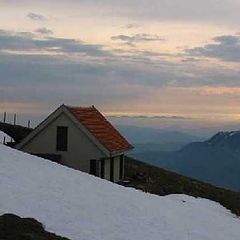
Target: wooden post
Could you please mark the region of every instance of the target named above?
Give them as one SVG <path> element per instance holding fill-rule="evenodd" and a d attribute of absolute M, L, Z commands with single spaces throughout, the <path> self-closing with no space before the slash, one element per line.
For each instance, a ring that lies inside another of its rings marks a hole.
<path fill-rule="evenodd" d="M 148 192 L 150 192 L 151 176 L 151 166 L 148 166 L 147 174 L 146 178 L 147 176 L 146 183 L 146 187 L 145 191 Z"/>
<path fill-rule="evenodd" d="M 6 137 L 4 135 L 3 144 L 6 145 Z"/>
<path fill-rule="evenodd" d="M 6 118 L 7 114 L 8 113 L 4 112 L 3 121 L 3 123 L 6 123 Z"/>
<path fill-rule="evenodd" d="M 14 125 L 16 125 L 16 122 L 17 116 L 15 112 L 14 117 Z"/>

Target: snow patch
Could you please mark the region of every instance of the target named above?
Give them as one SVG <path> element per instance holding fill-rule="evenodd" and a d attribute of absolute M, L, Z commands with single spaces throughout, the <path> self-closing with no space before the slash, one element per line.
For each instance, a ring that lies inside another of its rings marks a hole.
<path fill-rule="evenodd" d="M 240 220 L 219 204 L 205 199 L 195 198 L 185 195 L 172 195 L 164 197 L 148 194 L 132 189 L 125 188 L 109 182 L 69 168 L 0 145 L 0 214 L 7 213 L 14 213 L 23 217 L 31 217 L 35 218 L 44 224 L 47 230 L 74 240 L 151 240 L 176 240 L 180 239 L 197 240 L 224 240 L 228 239 L 235 240 L 240 240 Z"/>

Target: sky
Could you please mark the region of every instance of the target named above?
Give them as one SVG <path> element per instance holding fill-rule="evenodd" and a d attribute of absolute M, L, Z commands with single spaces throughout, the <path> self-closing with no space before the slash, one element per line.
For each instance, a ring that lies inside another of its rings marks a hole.
<path fill-rule="evenodd" d="M 240 22 L 239 14 L 240 4 L 239 0 L 122 0 L 74 0 L 30 1 L 0 0 L 0 10 L 1 14 L 0 31 L 0 113 L 6 111 L 11 114 L 16 113 L 25 120 L 29 117 L 40 119 L 63 103 L 70 105 L 83 106 L 94 105 L 116 124 L 130 124 L 155 127 L 168 127 L 197 128 L 228 125 L 237 126 L 240 121 Z"/>

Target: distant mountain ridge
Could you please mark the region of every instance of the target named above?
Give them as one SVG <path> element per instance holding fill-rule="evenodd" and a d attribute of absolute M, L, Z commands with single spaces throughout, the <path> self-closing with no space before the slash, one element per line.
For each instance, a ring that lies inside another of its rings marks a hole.
<path fill-rule="evenodd" d="M 231 189 L 235 191 L 240 191 L 240 131 L 233 131 L 229 132 L 219 132 L 207 141 L 199 142 L 194 142 L 186 145 L 178 151 L 169 152 L 159 151 L 145 152 L 133 154 L 133 157 L 140 159 L 144 161 L 163 168 L 174 171 L 186 176 L 193 177 L 206 182 L 222 187 Z"/>
<path fill-rule="evenodd" d="M 150 143 L 159 144 L 172 142 L 176 143 L 177 142 L 183 142 L 188 143 L 194 141 L 199 141 L 203 138 L 200 138 L 196 136 L 182 132 L 173 130 L 159 129 L 145 127 L 129 126 L 125 125 L 120 125 L 116 126 L 120 131 L 130 142 L 137 143 Z"/>
<path fill-rule="evenodd" d="M 240 151 L 240 131 L 232 131 L 230 132 L 220 132 L 215 135 L 210 139 L 207 141 L 206 141 L 207 143 L 215 146 L 224 147 L 232 150 L 238 152 Z"/>

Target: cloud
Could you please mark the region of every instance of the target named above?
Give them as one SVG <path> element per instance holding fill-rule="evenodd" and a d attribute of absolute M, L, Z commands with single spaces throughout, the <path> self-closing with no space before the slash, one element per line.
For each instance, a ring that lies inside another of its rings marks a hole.
<path fill-rule="evenodd" d="M 56 1 L 41 0 L 43 1 L 38 1 L 38 9 L 51 9 L 53 13 L 59 11 L 62 13 L 68 11 L 72 13 L 76 13 L 80 16 L 93 18 L 93 16 L 97 18 L 107 18 L 111 20 L 116 17 L 119 19 L 125 19 L 129 22 L 140 22 L 147 21 L 145 22 L 153 21 L 154 23 L 164 21 L 172 21 L 180 23 L 183 22 L 191 22 L 217 24 L 221 24 L 221 26 L 231 25 L 231 27 L 238 27 L 240 23 L 239 12 L 240 2 L 237 0 L 228 0 L 224 1 L 216 0 L 205 0 L 199 1 L 195 0 L 173 0 L 169 1 L 163 0 L 123 0 L 119 1 L 113 0 L 66 0 L 58 0 L 56 8 Z M 36 7 L 34 3 L 36 1 L 26 0 L 21 0 L 21 5 L 30 9 Z M 1 1 L 3 5 L 7 5 L 11 8 L 20 4 L 18 0 L 12 0 L 10 1 Z M 77 11 L 81 8 L 81 12 Z"/>
<path fill-rule="evenodd" d="M 191 56 L 207 57 L 220 59 L 221 60 L 225 61 L 240 62 L 240 36 L 236 35 L 222 35 L 214 38 L 213 39 L 214 43 L 210 44 L 207 44 L 202 47 L 197 47 L 185 50 L 185 53 Z"/>
<path fill-rule="evenodd" d="M 233 95 L 240 95 L 240 88 L 238 87 L 217 87 L 219 88 L 213 87 L 203 87 L 199 90 L 204 94 L 207 94 L 212 96 L 215 95 L 224 95 L 228 96 Z"/>
<path fill-rule="evenodd" d="M 153 35 L 144 33 L 140 34 L 136 34 L 131 36 L 127 35 L 121 35 L 113 36 L 110 38 L 114 41 L 120 41 L 130 46 L 135 46 L 136 43 L 145 42 L 162 41 L 164 41 L 164 39 L 157 35 Z"/>
<path fill-rule="evenodd" d="M 51 37 L 46 36 L 42 39 L 37 39 L 33 33 L 27 32 L 16 32 L 10 31 L 0 30 L 0 50 L 11 51 L 24 51 L 28 52 L 35 51 L 46 51 L 50 53 L 48 54 L 53 54 L 54 52 L 58 53 L 73 54 L 84 54 L 88 56 L 109 56 L 112 54 L 108 51 L 102 49 L 104 48 L 100 45 L 88 44 L 76 39 L 61 38 Z"/>
<path fill-rule="evenodd" d="M 31 12 L 29 13 L 28 13 L 27 17 L 32 20 L 35 21 L 45 21 L 48 19 L 46 17 L 40 14 L 35 13 Z"/>
<path fill-rule="evenodd" d="M 43 36 L 39 39 L 35 34 L 28 32 L 17 32 L 0 30 L 0 102 L 19 102 L 26 103 L 30 102 L 56 106 L 60 103 L 78 104 L 87 105 L 95 104 L 102 106 L 117 109 L 120 105 L 124 109 L 129 106 L 139 106 L 141 107 L 151 101 L 158 106 L 162 106 L 164 101 L 158 98 L 164 94 L 164 89 L 171 87 L 175 88 L 173 99 L 184 98 L 184 94 L 180 95 L 178 90 L 180 87 L 187 88 L 193 87 L 197 89 L 200 86 L 210 86 L 213 88 L 223 86 L 236 87 L 240 86 L 240 71 L 237 69 L 227 69 L 213 65 L 202 66 L 200 62 L 184 62 L 174 63 L 158 58 L 158 54 L 146 52 L 128 51 L 132 53 L 125 57 L 110 51 L 105 50 L 104 46 L 95 44 L 89 44 L 80 40 L 72 39 Z M 175 118 L 179 118 L 179 116 L 152 116 L 160 119 Z M 234 96 L 239 93 L 234 91 Z M 194 92 L 194 96 L 199 95 Z M 130 113 L 135 109 L 130 109 Z M 153 55 L 154 60 L 150 59 Z M 144 118 L 145 116 L 137 116 Z"/>
<path fill-rule="evenodd" d="M 180 116 L 157 116 L 141 115 L 137 116 L 127 115 L 107 115 L 107 117 L 112 118 L 121 118 L 138 119 L 151 119 L 168 120 L 191 120 L 192 118 Z"/>
<path fill-rule="evenodd" d="M 104 78 L 109 79 L 126 84 L 140 86 L 145 86 L 151 88 L 167 86 L 222 86 L 239 86 L 240 71 L 237 69 L 228 69 L 221 66 L 211 65 L 201 65 L 202 62 L 196 61 L 172 62 L 162 59 L 163 54 L 157 54 L 150 52 L 134 51 L 129 53 L 129 55 L 116 54 L 109 50 L 105 50 L 104 46 L 96 44 L 89 44 L 80 40 L 68 38 L 61 38 L 45 36 L 41 39 L 37 38 L 33 33 L 27 32 L 16 32 L 0 30 L 0 52 L 5 60 L 0 62 L 3 66 L 6 61 L 8 55 L 13 55 L 9 64 L 13 61 L 14 58 L 19 59 L 22 54 L 30 56 L 21 57 L 23 62 L 31 63 L 31 56 L 36 56 L 33 61 L 42 63 L 42 54 L 56 61 L 56 65 L 52 66 L 53 71 L 60 58 L 64 61 L 63 66 L 67 68 L 66 72 L 70 73 L 68 77 L 74 79 L 73 76 L 88 78 L 97 78 L 104 82 Z M 11 68 L 18 70 L 20 66 L 24 68 L 19 60 L 16 65 Z M 24 70 L 21 74 L 16 73 L 16 77 L 24 74 Z M 41 65 L 38 69 L 45 69 L 46 67 Z M 32 72 L 33 78 L 37 78 Z M 34 68 L 35 73 L 39 72 Z M 62 72 L 63 76 L 65 76 L 65 72 Z M 10 75 L 12 70 L 7 73 Z M 56 71 L 61 72 L 58 68 Z M 40 77 L 42 73 L 38 73 Z"/>
<path fill-rule="evenodd" d="M 163 0 L 123 0 L 119 1 L 111 0 L 106 1 L 98 0 L 87 0 L 80 1 L 72 0 L 71 3 L 75 7 L 87 6 L 91 10 L 89 16 L 93 14 L 100 17 L 107 16 L 111 18 L 116 16 L 127 19 L 134 22 L 141 21 L 149 21 L 153 20 L 154 22 L 163 20 L 168 21 L 177 21 L 178 23 L 183 21 L 202 22 L 210 22 L 218 24 L 220 23 L 238 26 L 240 22 L 239 19 L 239 10 L 240 4 L 238 0 L 229 0 L 225 1 L 213 0 L 208 0 L 196 1 L 190 0 L 173 0 L 169 1 Z M 61 2 L 67 7 L 67 0 L 62 0 Z M 82 14 L 89 14 L 87 12 Z"/>
<path fill-rule="evenodd" d="M 136 24 L 127 24 L 125 25 L 121 28 L 126 29 L 132 29 L 137 28 L 140 26 Z"/>
<path fill-rule="evenodd" d="M 49 35 L 53 34 L 53 31 L 50 29 L 43 27 L 44 28 L 39 28 L 35 30 L 35 32 L 45 35 Z"/>
<path fill-rule="evenodd" d="M 125 65 L 111 63 L 111 61 L 99 64 L 95 62 L 88 62 L 66 58 L 65 59 L 60 56 L 28 55 L 11 55 L 7 54 L 0 57 L 0 88 L 0 102 L 14 102 L 40 104 L 47 106 L 56 106 L 63 102 L 74 105 L 90 105 L 95 104 L 98 106 L 110 107 L 113 105 L 116 107 L 120 105 L 127 105 L 134 101 L 142 98 L 142 92 L 143 88 L 131 82 L 131 77 L 137 73 L 135 69 L 129 70 Z M 144 78 L 143 73 L 138 73 L 138 78 Z M 125 75 L 126 70 L 130 76 Z M 145 90 L 146 94 L 149 91 Z"/>

